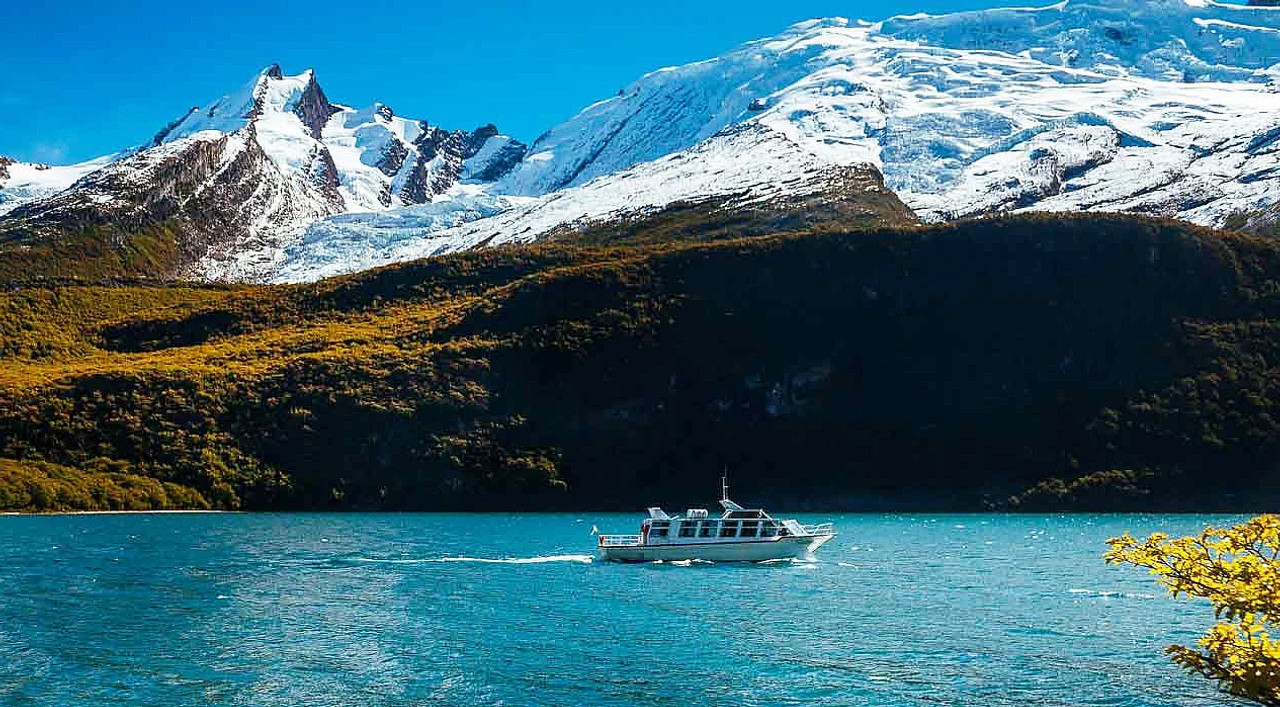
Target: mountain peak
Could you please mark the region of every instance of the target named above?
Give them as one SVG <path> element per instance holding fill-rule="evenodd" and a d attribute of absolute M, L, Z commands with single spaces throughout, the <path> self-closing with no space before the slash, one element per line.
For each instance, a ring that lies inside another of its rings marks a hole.
<path fill-rule="evenodd" d="M 313 138 L 320 139 L 325 124 L 332 115 L 340 110 L 329 102 L 322 89 L 316 80 L 313 70 L 309 69 L 298 77 L 305 81 L 304 87 L 294 103 L 292 109 L 293 113 L 299 117 L 307 128 Z"/>
<path fill-rule="evenodd" d="M 260 72 L 259 76 L 274 79 L 280 79 L 284 76 L 281 67 L 278 63 L 273 63 Z"/>

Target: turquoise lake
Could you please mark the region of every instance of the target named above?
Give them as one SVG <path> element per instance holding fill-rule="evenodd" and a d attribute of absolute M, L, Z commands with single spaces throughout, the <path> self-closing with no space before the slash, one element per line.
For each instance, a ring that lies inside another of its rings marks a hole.
<path fill-rule="evenodd" d="M 1184 675 L 1161 654 L 1170 642 L 1190 642 L 1213 621 L 1207 603 L 1169 600 L 1142 570 L 1104 566 L 1105 539 L 1124 531 L 1190 533 L 1238 518 L 1198 516 L 800 515 L 802 522 L 834 521 L 841 536 L 819 551 L 817 562 L 752 565 L 619 565 L 593 561 L 592 525 L 604 532 L 635 532 L 640 514 L 199 514 L 0 517 L 0 705 L 14 705 L 706 705 L 1235 705 L 1205 680 Z"/>

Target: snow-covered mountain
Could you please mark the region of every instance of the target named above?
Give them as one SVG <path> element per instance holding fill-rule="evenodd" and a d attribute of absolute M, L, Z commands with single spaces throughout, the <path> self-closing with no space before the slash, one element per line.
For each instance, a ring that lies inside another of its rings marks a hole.
<path fill-rule="evenodd" d="M 746 44 L 718 58 L 650 73 L 541 136 L 513 172 L 469 200 L 504 195 L 508 211 L 463 226 L 437 218 L 443 205 L 429 204 L 394 215 L 344 217 L 318 222 L 286 254 L 278 278 L 295 280 L 484 244 L 531 240 L 563 223 L 613 219 L 621 212 L 659 208 L 669 202 L 736 193 L 771 198 L 813 190 L 833 168 L 858 166 L 882 172 L 886 184 L 926 221 L 1014 210 L 1108 210 L 1178 217 L 1220 227 L 1277 211 L 1280 185 L 1280 9 L 1188 0 L 1069 0 L 1047 7 L 896 17 L 877 24 L 826 18 L 797 24 L 778 36 Z"/>
<path fill-rule="evenodd" d="M 1212 226 L 1262 225 L 1280 214 L 1280 8 L 1224 4 L 1206 0 L 1066 0 L 1052 6 L 895 17 L 876 24 L 835 18 L 800 22 L 777 36 L 747 43 L 715 59 L 653 71 L 544 134 L 528 148 L 490 132 L 427 134 L 427 128 L 375 108 L 357 111 L 329 104 L 310 74 L 287 78 L 269 70 L 247 89 L 183 119 L 157 137 L 156 146 L 83 177 L 68 193 L 23 208 L 48 209 L 69 193 L 87 194 L 100 175 L 148 164 L 159 151 L 210 139 L 227 140 L 220 161 L 256 142 L 274 173 L 255 176 L 253 195 L 267 194 L 242 236 L 209 248 L 192 271 L 201 276 L 306 280 L 409 258 L 498 243 L 527 241 L 562 230 L 657 211 L 673 203 L 706 202 L 717 208 L 812 208 L 815 203 L 867 201 L 888 188 L 925 221 L 1029 209 L 1126 211 L 1176 217 Z"/>
<path fill-rule="evenodd" d="M 266 279 L 275 272 L 283 247 L 297 239 L 306 225 L 326 216 L 354 211 L 375 211 L 428 202 L 462 180 L 483 181 L 500 177 L 523 157 L 524 146 L 488 125 L 474 131 L 448 131 L 421 121 L 402 118 L 380 103 L 360 110 L 330 102 L 311 71 L 288 77 L 274 64 L 239 90 L 203 108 L 194 108 L 156 134 L 149 143 L 113 157 L 60 170 L 58 177 L 71 183 L 62 192 L 13 207 L 4 225 L 35 234 L 74 225 L 97 224 L 128 228 L 152 224 L 174 225 L 182 234 L 182 274 L 205 279 Z M 17 200 L 33 191 L 16 192 L 6 183 L 2 193 Z"/>

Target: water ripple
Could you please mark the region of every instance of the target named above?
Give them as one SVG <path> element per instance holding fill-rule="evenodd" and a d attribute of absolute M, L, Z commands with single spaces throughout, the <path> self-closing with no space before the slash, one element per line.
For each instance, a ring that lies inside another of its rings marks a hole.
<path fill-rule="evenodd" d="M 596 561 L 590 527 L 630 528 L 634 516 L 597 514 L 331 515 L 0 517 L 0 704 L 75 707 L 106 704 L 169 705 L 432 705 L 737 706 L 810 705 L 900 707 L 911 705 L 1125 707 L 1215 707 L 1225 702 L 1212 685 L 1176 670 L 1161 653 L 1165 644 L 1192 641 L 1213 619 L 1206 605 L 1164 600 L 1147 576 L 1102 563 L 1106 538 L 1127 531 L 1192 532 L 1211 519 L 1178 516 L 832 516 L 842 536 L 818 552 L 817 562 L 612 564 Z"/>

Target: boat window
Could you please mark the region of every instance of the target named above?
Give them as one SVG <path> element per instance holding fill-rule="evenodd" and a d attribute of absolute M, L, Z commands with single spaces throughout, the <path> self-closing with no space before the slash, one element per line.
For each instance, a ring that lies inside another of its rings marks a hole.
<path fill-rule="evenodd" d="M 743 537 L 756 537 L 758 526 L 758 521 L 750 520 L 752 521 L 743 521 L 739 535 Z"/>
<path fill-rule="evenodd" d="M 727 521 L 722 524 L 720 533 L 720 537 L 735 537 L 737 534 L 737 529 L 738 523 L 735 521 Z"/>
<path fill-rule="evenodd" d="M 686 521 L 681 523 L 679 531 L 679 537 L 694 537 L 697 530 L 697 522 Z"/>
<path fill-rule="evenodd" d="M 763 511 L 759 510 L 740 510 L 730 512 L 728 517 L 733 518 L 745 518 L 754 519 L 759 518 L 763 515 Z"/>
<path fill-rule="evenodd" d="M 655 537 L 667 537 L 668 535 L 669 529 L 666 525 L 660 526 L 655 525 L 651 530 L 650 536 Z"/>
<path fill-rule="evenodd" d="M 771 522 L 765 522 L 761 530 L 761 537 L 773 537 L 777 535 L 778 528 L 776 524 Z"/>
<path fill-rule="evenodd" d="M 716 523 L 715 521 L 707 521 L 699 524 L 699 537 L 712 537 Z"/>

